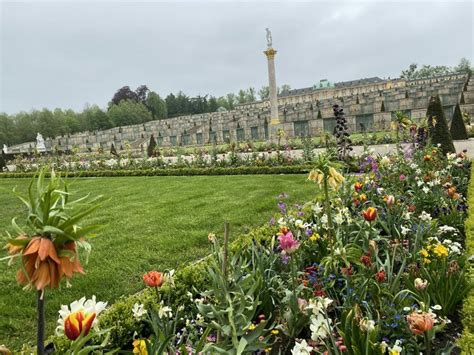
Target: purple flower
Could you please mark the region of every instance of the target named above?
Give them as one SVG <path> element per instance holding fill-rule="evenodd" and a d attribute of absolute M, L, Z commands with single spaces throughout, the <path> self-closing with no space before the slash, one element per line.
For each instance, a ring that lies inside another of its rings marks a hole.
<path fill-rule="evenodd" d="M 308 228 L 308 229 L 305 230 L 305 234 L 309 237 L 313 235 L 313 230 Z"/>
<path fill-rule="evenodd" d="M 285 203 L 280 201 L 279 203 L 278 201 L 278 206 L 280 210 L 280 211 L 282 214 L 286 214 L 286 205 Z"/>

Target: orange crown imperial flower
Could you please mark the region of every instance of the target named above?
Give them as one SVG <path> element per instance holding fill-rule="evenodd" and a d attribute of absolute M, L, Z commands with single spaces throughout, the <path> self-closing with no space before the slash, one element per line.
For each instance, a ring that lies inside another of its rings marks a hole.
<path fill-rule="evenodd" d="M 77 254 L 75 242 L 66 243 L 59 251 L 49 238 L 36 236 L 31 239 L 22 252 L 22 259 L 24 267 L 18 270 L 16 278 L 19 284 L 24 284 L 33 286 L 38 290 L 43 290 L 48 286 L 51 288 L 58 288 L 62 276 L 71 278 L 74 272 L 84 273 Z M 19 253 L 22 251 L 9 247 L 9 252 Z"/>
<path fill-rule="evenodd" d="M 85 315 L 84 311 L 77 311 L 79 312 L 72 313 L 65 319 L 64 324 L 64 332 L 67 337 L 71 340 L 76 340 L 83 332 L 84 336 L 88 334 L 92 326 L 94 320 L 96 316 L 96 313 L 92 313 Z"/>
<path fill-rule="evenodd" d="M 363 216 L 365 220 L 370 222 L 375 220 L 377 216 L 377 209 L 373 207 L 370 207 L 363 211 Z"/>
<path fill-rule="evenodd" d="M 161 287 L 164 281 L 164 278 L 163 273 L 156 271 L 151 271 L 143 275 L 143 280 L 147 286 L 152 287 Z"/>

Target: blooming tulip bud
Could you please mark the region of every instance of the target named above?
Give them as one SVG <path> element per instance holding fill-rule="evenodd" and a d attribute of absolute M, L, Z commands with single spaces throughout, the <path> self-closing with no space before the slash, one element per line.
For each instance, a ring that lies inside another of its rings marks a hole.
<path fill-rule="evenodd" d="M 386 202 L 388 207 L 390 207 L 394 205 L 395 201 L 395 197 L 392 195 L 386 195 L 384 198 L 385 202 Z"/>
<path fill-rule="evenodd" d="M 156 271 L 151 271 L 142 276 L 145 284 L 150 287 L 161 287 L 164 281 L 163 273 Z"/>
<path fill-rule="evenodd" d="M 76 340 L 81 334 L 87 335 L 90 330 L 96 315 L 95 313 L 91 313 L 85 316 L 83 310 L 78 312 L 72 313 L 65 319 L 64 324 L 64 332 L 68 339 L 72 340 Z"/>
<path fill-rule="evenodd" d="M 377 216 L 377 209 L 373 207 L 369 207 L 367 210 L 363 211 L 363 216 L 365 220 L 370 222 L 375 220 Z"/>
<path fill-rule="evenodd" d="M 416 278 L 414 281 L 414 285 L 416 289 L 422 291 L 420 290 L 425 290 L 428 284 L 428 281 L 420 278 Z"/>

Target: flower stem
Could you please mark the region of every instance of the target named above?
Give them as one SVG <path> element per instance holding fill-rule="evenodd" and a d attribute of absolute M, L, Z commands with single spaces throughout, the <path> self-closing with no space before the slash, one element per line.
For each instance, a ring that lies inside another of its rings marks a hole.
<path fill-rule="evenodd" d="M 330 242 L 331 250 L 332 252 L 333 250 L 333 227 L 331 210 L 331 206 L 329 198 L 328 186 L 327 177 L 325 176 L 323 180 L 324 184 L 323 186 L 325 197 L 325 205 L 326 213 L 328 221 L 328 237 Z"/>
<path fill-rule="evenodd" d="M 38 316 L 37 343 L 37 354 L 40 355 L 44 355 L 44 346 L 45 324 L 45 318 L 44 301 L 45 303 L 44 296 L 44 290 L 40 290 L 38 291 L 37 292 L 37 310 Z"/>

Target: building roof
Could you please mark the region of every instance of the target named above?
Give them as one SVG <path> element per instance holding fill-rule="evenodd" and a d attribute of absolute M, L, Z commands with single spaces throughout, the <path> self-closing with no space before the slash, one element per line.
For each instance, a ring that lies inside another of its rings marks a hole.
<path fill-rule="evenodd" d="M 384 80 L 378 77 L 372 77 L 370 78 L 365 78 L 356 80 L 341 82 L 335 83 L 335 87 L 338 88 L 343 87 L 347 87 L 360 85 L 377 83 L 379 82 L 383 82 Z"/>

